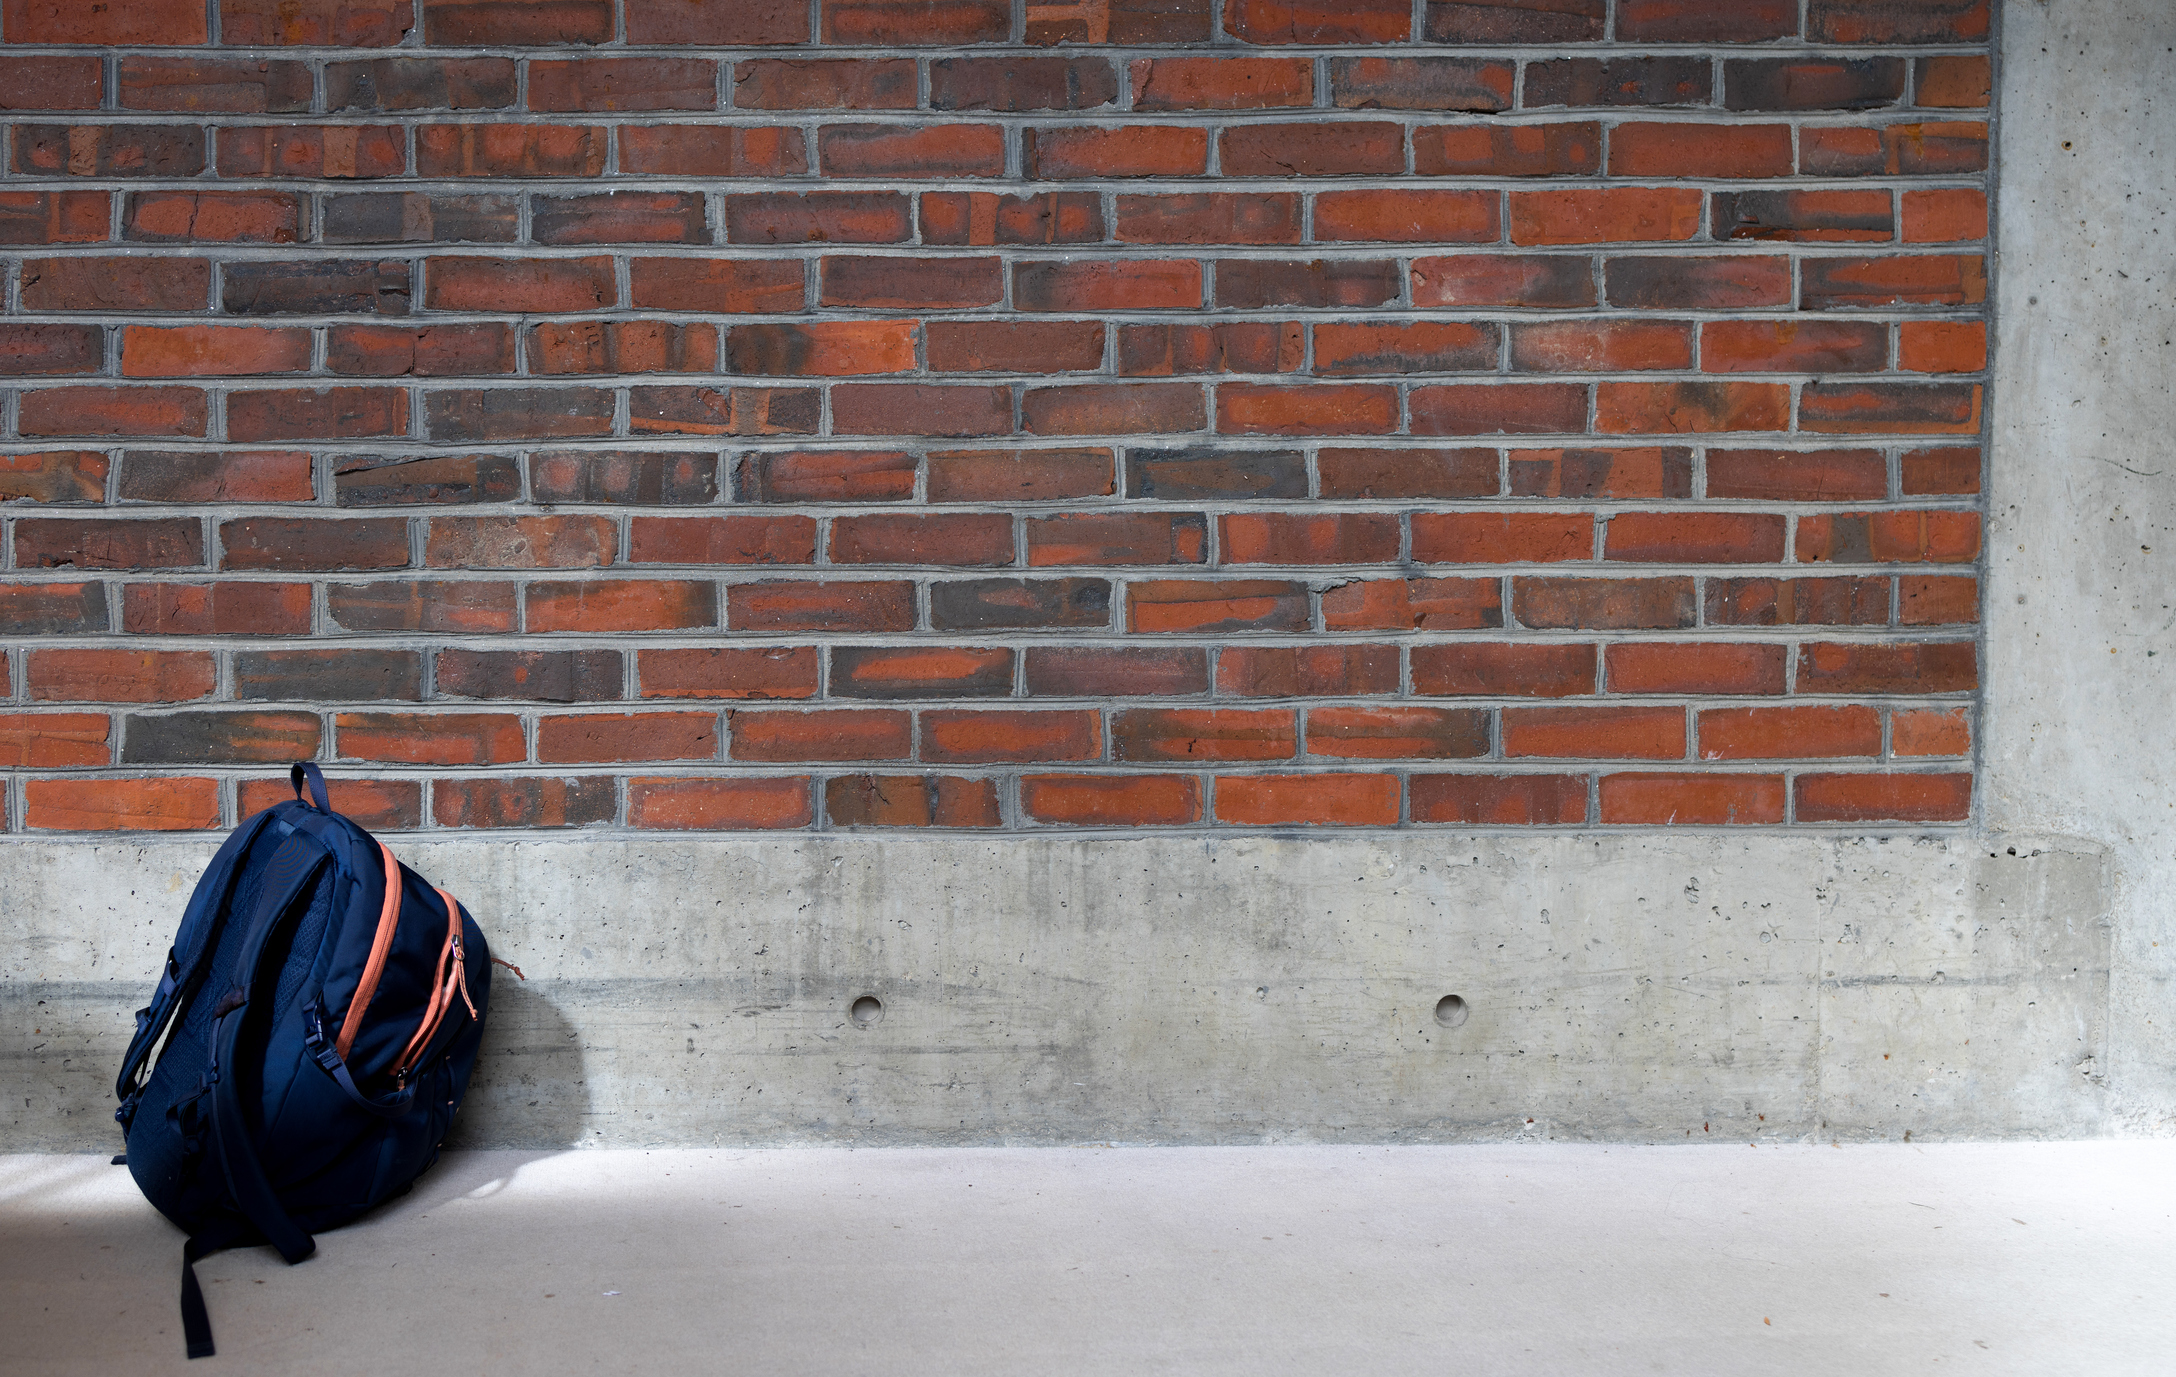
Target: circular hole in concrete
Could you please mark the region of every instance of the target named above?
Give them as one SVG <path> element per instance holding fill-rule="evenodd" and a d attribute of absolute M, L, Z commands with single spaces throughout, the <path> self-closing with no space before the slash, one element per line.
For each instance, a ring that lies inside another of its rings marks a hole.
<path fill-rule="evenodd" d="M 1446 1027 L 1456 1027 L 1464 1023 L 1469 1015 L 1469 1006 L 1461 996 L 1453 994 L 1442 997 L 1435 1006 L 1434 1017 L 1439 1024 Z"/>
<path fill-rule="evenodd" d="M 864 995 L 853 1002 L 850 1008 L 850 1015 L 855 1024 L 864 1028 L 873 1026 L 882 1020 L 885 1011 L 882 1001 L 873 995 Z"/>

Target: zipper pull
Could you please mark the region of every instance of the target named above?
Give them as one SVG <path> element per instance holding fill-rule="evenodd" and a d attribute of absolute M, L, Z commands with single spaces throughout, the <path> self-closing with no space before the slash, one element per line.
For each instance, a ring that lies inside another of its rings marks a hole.
<path fill-rule="evenodd" d="M 480 1016 L 466 987 L 465 970 L 465 954 L 461 936 L 456 932 L 452 939 L 453 961 L 453 971 L 456 985 L 469 1011 L 472 1021 L 480 1021 Z"/>

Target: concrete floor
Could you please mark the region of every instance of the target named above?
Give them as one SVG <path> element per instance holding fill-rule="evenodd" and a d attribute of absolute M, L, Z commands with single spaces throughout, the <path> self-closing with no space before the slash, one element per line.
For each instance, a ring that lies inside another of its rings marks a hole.
<path fill-rule="evenodd" d="M 453 1154 L 401 1202 L 321 1241 L 318 1257 L 290 1270 L 265 1248 L 220 1255 L 200 1266 L 221 1352 L 201 1365 L 183 1361 L 174 1304 L 180 1239 L 100 1157 L 0 1156 L 0 1372 L 103 1373 L 684 1372 L 789 1374 L 1368 1373 L 1494 1369 L 1535 1374 L 2169 1373 L 2176 1329 L 2176 1143 L 1828 1147 L 1510 1145 L 1442 1148 L 615 1151 Z"/>

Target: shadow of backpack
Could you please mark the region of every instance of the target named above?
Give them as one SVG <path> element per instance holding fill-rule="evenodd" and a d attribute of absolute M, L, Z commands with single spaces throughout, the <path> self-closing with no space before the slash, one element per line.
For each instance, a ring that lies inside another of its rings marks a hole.
<path fill-rule="evenodd" d="M 129 1170 L 151 1203 L 190 1235 L 184 1251 L 180 1305 L 189 1358 L 215 1351 L 193 1263 L 208 1253 L 243 1244 L 270 1242 L 290 1265 L 312 1254 L 314 1232 L 343 1224 L 401 1193 L 434 1161 L 473 1071 L 488 1003 L 492 960 L 477 925 L 452 897 L 400 864 L 382 842 L 330 808 L 323 775 L 304 762 L 290 772 L 298 797 L 252 816 L 227 839 L 194 890 L 150 1005 L 142 1011 L 116 1086 Z M 170 1024 L 173 1031 L 154 1062 L 151 1054 Z"/>

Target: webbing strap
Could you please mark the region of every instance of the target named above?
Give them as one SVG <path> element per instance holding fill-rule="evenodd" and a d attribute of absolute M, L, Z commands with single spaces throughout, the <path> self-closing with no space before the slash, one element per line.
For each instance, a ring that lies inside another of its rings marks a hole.
<path fill-rule="evenodd" d="M 201 1289 L 194 1268 L 195 1261 L 240 1241 L 240 1235 L 232 1231 L 219 1230 L 192 1236 L 184 1245 L 181 1277 L 180 1308 L 186 1346 L 186 1356 L 190 1359 L 213 1356 L 216 1352 Z"/>

